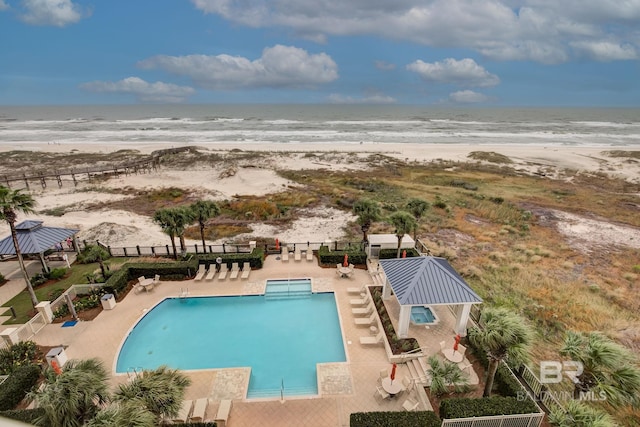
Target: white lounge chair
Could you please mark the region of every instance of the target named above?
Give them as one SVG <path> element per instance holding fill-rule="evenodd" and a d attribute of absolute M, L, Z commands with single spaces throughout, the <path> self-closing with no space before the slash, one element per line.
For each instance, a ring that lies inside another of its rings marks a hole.
<path fill-rule="evenodd" d="M 301 250 L 298 248 L 296 248 L 294 252 L 294 259 L 296 262 L 301 261 L 302 257 Z"/>
<path fill-rule="evenodd" d="M 379 344 L 383 342 L 383 333 L 381 332 L 374 337 L 368 336 L 364 337 L 360 337 L 360 343 L 363 345 L 375 345 Z"/>
<path fill-rule="evenodd" d="M 370 317 L 360 318 L 355 318 L 354 320 L 356 325 L 363 326 L 367 326 L 376 325 L 377 323 L 377 316 L 374 312 Z"/>
<path fill-rule="evenodd" d="M 306 260 L 309 261 L 313 261 L 313 252 L 309 247 L 306 251 Z"/>
<path fill-rule="evenodd" d="M 192 411 L 193 401 L 191 400 L 184 400 L 178 415 L 171 419 L 172 422 L 177 423 L 185 423 L 187 422 Z"/>
<path fill-rule="evenodd" d="M 370 303 L 367 307 L 361 308 L 353 308 L 352 310 L 352 314 L 358 316 L 365 316 L 369 315 L 373 312 L 374 308 Z"/>
<path fill-rule="evenodd" d="M 230 274 L 230 279 L 237 279 L 240 271 L 238 263 L 232 263 L 232 268 Z"/>
<path fill-rule="evenodd" d="M 225 280 L 229 270 L 226 263 L 222 263 L 221 265 L 220 272 L 218 276 L 218 280 Z"/>
<path fill-rule="evenodd" d="M 350 304 L 353 305 L 361 305 L 359 306 L 365 305 L 371 302 L 370 298 L 368 293 L 367 292 L 363 298 L 355 299 L 350 299 Z"/>
<path fill-rule="evenodd" d="M 366 292 L 367 290 L 367 285 L 363 285 L 360 287 L 349 287 L 347 288 L 347 292 L 350 294 L 361 294 Z"/>
<path fill-rule="evenodd" d="M 208 271 L 205 278 L 206 281 L 212 281 L 217 271 L 216 270 L 216 266 L 215 264 L 211 264 L 209 267 Z"/>
<path fill-rule="evenodd" d="M 206 267 L 204 264 L 200 264 L 198 270 L 198 271 L 194 279 L 196 281 L 201 281 L 205 275 L 207 270 L 206 271 Z"/>
<path fill-rule="evenodd" d="M 190 422 L 203 422 L 205 417 L 206 409 L 208 405 L 208 398 L 201 398 L 196 400 L 193 407 L 193 411 L 189 419 Z"/>
<path fill-rule="evenodd" d="M 251 267 L 250 263 L 246 262 L 244 262 L 242 268 L 241 279 L 248 279 L 251 271 Z"/>
<path fill-rule="evenodd" d="M 287 246 L 285 245 L 283 246 L 282 247 L 282 253 L 281 260 L 284 262 L 288 262 L 289 260 L 289 251 Z"/>
<path fill-rule="evenodd" d="M 232 405 L 232 401 L 230 400 L 223 399 L 220 403 L 217 413 L 214 420 L 218 427 L 226 427 L 230 413 Z"/>
<path fill-rule="evenodd" d="M 420 403 L 409 398 L 404 401 L 402 406 L 404 410 L 409 411 L 414 411 L 418 408 L 419 404 Z"/>

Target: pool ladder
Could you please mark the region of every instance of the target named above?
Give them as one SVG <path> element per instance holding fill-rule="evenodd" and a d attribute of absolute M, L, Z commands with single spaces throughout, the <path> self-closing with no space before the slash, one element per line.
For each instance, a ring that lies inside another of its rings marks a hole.
<path fill-rule="evenodd" d="M 179 296 L 181 299 L 185 298 L 189 295 L 189 291 L 188 288 L 181 288 Z"/>

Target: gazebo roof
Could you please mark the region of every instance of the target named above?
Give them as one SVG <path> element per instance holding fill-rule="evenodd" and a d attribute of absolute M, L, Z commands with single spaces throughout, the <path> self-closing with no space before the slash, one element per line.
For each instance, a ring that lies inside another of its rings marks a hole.
<path fill-rule="evenodd" d="M 419 256 L 415 257 L 379 260 L 379 263 L 385 274 L 388 282 L 401 305 L 439 305 L 480 304 L 482 300 L 444 258 Z"/>
<path fill-rule="evenodd" d="M 57 227 L 51 227 L 43 226 L 43 221 L 35 220 L 26 220 L 16 225 L 17 238 L 21 253 L 26 254 L 40 254 L 53 247 L 55 244 L 63 241 L 69 237 L 72 237 L 80 230 Z M 11 235 L 0 241 L 0 255 L 14 255 L 16 254 Z"/>

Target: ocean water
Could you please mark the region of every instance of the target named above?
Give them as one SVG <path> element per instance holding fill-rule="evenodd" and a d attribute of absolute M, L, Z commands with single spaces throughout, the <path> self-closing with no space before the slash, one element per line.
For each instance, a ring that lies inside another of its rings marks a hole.
<path fill-rule="evenodd" d="M 133 149 L 136 144 L 169 143 L 178 145 L 228 143 L 327 143 L 335 145 L 367 143 L 512 144 L 612 146 L 640 146 L 640 109 L 566 108 L 484 108 L 450 109 L 437 107 L 333 105 L 129 105 L 121 106 L 108 105 L 104 106 L 50 106 L 16 107 L 0 106 L 0 144 L 25 145 L 32 143 L 81 144 L 131 143 Z"/>

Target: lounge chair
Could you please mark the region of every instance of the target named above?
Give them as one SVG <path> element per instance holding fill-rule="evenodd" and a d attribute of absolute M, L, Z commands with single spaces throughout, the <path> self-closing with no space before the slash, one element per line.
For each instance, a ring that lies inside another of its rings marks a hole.
<path fill-rule="evenodd" d="M 377 316 L 374 312 L 370 317 L 366 318 L 355 318 L 354 320 L 356 325 L 361 326 L 367 326 L 376 325 L 377 323 Z"/>
<path fill-rule="evenodd" d="M 306 251 L 306 260 L 309 261 L 313 261 L 313 252 L 309 247 Z"/>
<path fill-rule="evenodd" d="M 364 337 L 360 337 L 360 343 L 363 345 L 376 345 L 382 343 L 383 339 L 383 334 L 381 331 L 379 334 L 374 337 L 368 336 Z"/>
<path fill-rule="evenodd" d="M 347 292 L 350 294 L 361 294 L 366 292 L 367 290 L 367 285 L 363 285 L 360 287 L 349 287 L 347 288 Z"/>
<path fill-rule="evenodd" d="M 196 400 L 193 407 L 193 411 L 190 418 L 189 417 L 189 422 L 203 422 L 205 417 L 206 409 L 208 405 L 208 398 L 201 398 Z"/>
<path fill-rule="evenodd" d="M 353 305 L 360 305 L 360 306 L 368 304 L 371 301 L 368 293 L 367 292 L 363 298 L 354 299 L 350 299 L 350 304 Z"/>
<path fill-rule="evenodd" d="M 232 268 L 230 274 L 230 279 L 237 279 L 240 271 L 239 264 L 237 263 L 232 263 Z"/>
<path fill-rule="evenodd" d="M 205 278 L 206 281 L 212 281 L 217 271 L 216 270 L 216 266 L 215 264 L 211 264 Z"/>
<path fill-rule="evenodd" d="M 294 259 L 297 263 L 297 261 L 301 261 L 302 257 L 302 256 L 301 252 L 299 248 L 296 248 L 294 252 Z"/>
<path fill-rule="evenodd" d="M 402 406 L 404 410 L 409 411 L 416 411 L 419 405 L 419 402 L 413 400 L 409 398 L 403 402 Z"/>
<path fill-rule="evenodd" d="M 285 244 L 282 248 L 282 253 L 281 260 L 284 262 L 288 262 L 289 260 L 289 251 L 287 246 Z"/>
<path fill-rule="evenodd" d="M 374 307 L 370 304 L 366 306 L 368 307 L 360 308 L 353 308 L 351 313 L 357 316 L 359 315 L 362 316 L 370 315 L 373 311 Z"/>
<path fill-rule="evenodd" d="M 224 399 L 221 401 L 216 415 L 214 421 L 217 425 L 217 427 L 226 427 L 230 413 L 232 405 L 232 401 Z"/>
<path fill-rule="evenodd" d="M 218 276 L 218 280 L 225 280 L 229 270 L 226 263 L 222 263 L 221 265 L 220 272 Z"/>
<path fill-rule="evenodd" d="M 251 271 L 251 264 L 247 262 L 244 262 L 242 268 L 241 280 L 242 279 L 248 279 Z"/>
<path fill-rule="evenodd" d="M 183 423 L 183 424 L 187 422 L 192 411 L 193 401 L 191 400 L 184 400 L 178 415 L 170 420 L 174 423 Z"/>
<path fill-rule="evenodd" d="M 206 267 L 204 264 L 200 264 L 198 270 L 198 271 L 194 279 L 196 281 L 201 281 L 205 275 L 207 270 L 206 271 Z"/>

